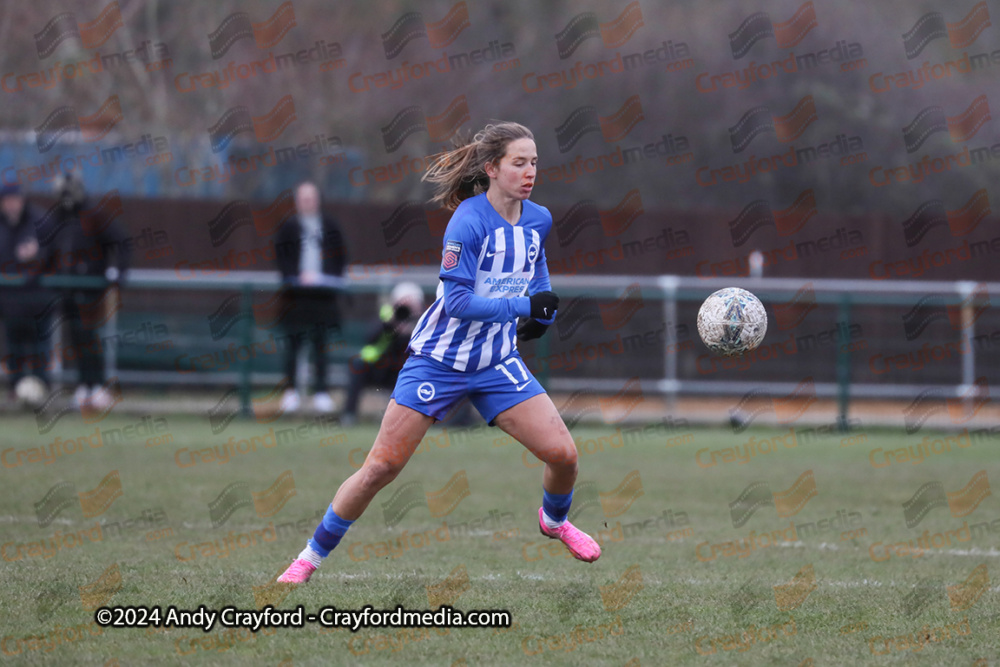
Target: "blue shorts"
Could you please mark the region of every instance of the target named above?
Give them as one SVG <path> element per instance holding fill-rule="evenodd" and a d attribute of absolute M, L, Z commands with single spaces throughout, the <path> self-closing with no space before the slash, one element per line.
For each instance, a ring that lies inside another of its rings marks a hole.
<path fill-rule="evenodd" d="M 467 397 L 490 426 L 501 412 L 545 391 L 516 351 L 501 362 L 479 371 L 459 372 L 427 357 L 409 356 L 401 370 L 391 397 L 399 404 L 439 420 L 443 419 L 462 398 Z"/>

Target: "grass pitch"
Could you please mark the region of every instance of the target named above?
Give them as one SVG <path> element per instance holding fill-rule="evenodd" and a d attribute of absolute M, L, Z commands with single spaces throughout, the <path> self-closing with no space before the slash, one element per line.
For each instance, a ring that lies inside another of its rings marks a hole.
<path fill-rule="evenodd" d="M 237 420 L 216 435 L 206 417 L 111 417 L 92 425 L 69 415 L 41 435 L 33 415 L 4 417 L 2 432 L 3 484 L 0 507 L 3 554 L 2 661 L 13 664 L 520 665 L 696 665 L 995 664 L 1000 658 L 1000 607 L 997 594 L 1000 494 L 989 494 L 989 484 L 1000 482 L 995 440 L 936 433 L 863 432 L 845 436 L 803 430 L 574 427 L 581 454 L 573 522 L 601 540 L 604 554 L 596 564 L 579 563 L 537 532 L 541 468 L 495 428 L 434 429 L 397 481 L 381 493 L 308 585 L 291 588 L 271 583 L 305 543 L 339 483 L 359 465 L 376 432 L 370 425 L 345 430 L 319 423 L 287 420 L 266 424 Z M 97 628 L 92 610 L 100 605 L 256 608 L 270 603 L 282 608 L 407 608 L 506 609 L 515 621 L 511 629 L 368 629 L 357 632 L 319 627 L 259 631 Z"/>

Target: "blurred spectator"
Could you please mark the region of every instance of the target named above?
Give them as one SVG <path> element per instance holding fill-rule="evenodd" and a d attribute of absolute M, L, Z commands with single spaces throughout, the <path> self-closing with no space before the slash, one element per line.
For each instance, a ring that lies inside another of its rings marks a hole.
<path fill-rule="evenodd" d="M 341 421 L 345 425 L 351 425 L 357 422 L 357 410 L 362 389 L 371 385 L 392 389 L 395 385 L 398 375 L 407 356 L 408 343 L 414 327 L 424 308 L 424 298 L 421 288 L 413 282 L 404 282 L 395 286 L 390 297 L 390 301 L 382 306 L 379 313 L 379 322 L 373 326 L 366 343 L 357 357 L 352 358 L 350 362 L 349 385 L 347 398 Z"/>
<path fill-rule="evenodd" d="M 347 253 L 344 238 L 335 220 L 322 214 L 319 189 L 312 182 L 304 182 L 297 187 L 295 194 L 297 215 L 284 223 L 277 233 L 277 263 L 284 283 L 282 308 L 288 340 L 284 367 L 285 380 L 289 385 L 282 398 L 282 411 L 297 411 L 302 403 L 295 387 L 297 357 L 304 341 L 308 340 L 313 350 L 314 380 L 313 409 L 322 412 L 331 412 L 336 409 L 327 389 L 326 339 L 329 330 L 340 331 L 340 316 L 338 304 L 338 293 L 347 259 Z"/>
<path fill-rule="evenodd" d="M 41 270 L 47 261 L 47 251 L 38 244 L 37 227 L 45 215 L 28 201 L 18 185 L 0 185 L 0 317 L 3 321 L 6 335 L 7 354 L 2 358 L 8 374 L 9 386 L 12 391 L 23 378 L 34 375 L 47 383 L 48 347 L 39 324 L 50 294 L 38 286 Z M 10 284 L 20 278 L 26 282 L 20 285 Z"/>
<path fill-rule="evenodd" d="M 749 270 L 748 273 L 750 278 L 760 278 L 763 276 L 764 256 L 762 252 L 756 249 L 754 249 L 748 257 Z"/>
<path fill-rule="evenodd" d="M 101 327 L 118 308 L 119 287 L 128 268 L 131 252 L 124 229 L 113 213 L 102 215 L 100 211 L 84 212 L 88 207 L 87 193 L 81 180 L 73 174 L 60 174 L 54 181 L 54 193 L 58 199 L 54 227 L 54 252 L 52 256 L 52 272 L 59 275 L 91 279 L 89 285 L 62 288 L 62 312 L 69 326 L 70 349 L 77 360 L 78 384 L 74 396 L 78 406 L 104 410 L 113 405 L 113 398 L 106 388 L 103 344 L 99 335 Z"/>

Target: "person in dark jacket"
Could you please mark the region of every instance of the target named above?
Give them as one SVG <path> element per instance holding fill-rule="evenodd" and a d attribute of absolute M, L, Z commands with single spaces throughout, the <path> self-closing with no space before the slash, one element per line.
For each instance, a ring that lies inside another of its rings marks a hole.
<path fill-rule="evenodd" d="M 296 215 L 285 222 L 278 231 L 276 242 L 278 267 L 283 281 L 283 306 L 285 327 L 288 339 L 285 351 L 284 376 L 288 386 L 282 398 L 282 411 L 299 410 L 301 400 L 295 385 L 297 355 L 305 341 L 313 348 L 313 408 L 320 412 L 332 412 L 335 408 L 327 386 L 326 340 L 329 331 L 340 331 L 340 317 L 338 299 L 339 286 L 347 261 L 347 252 L 344 238 L 336 221 L 322 213 L 318 187 L 310 182 L 303 182 L 295 190 Z"/>
<path fill-rule="evenodd" d="M 7 349 L 2 361 L 12 391 L 24 379 L 33 376 L 48 383 L 48 345 L 38 324 L 40 317 L 52 295 L 39 286 L 39 279 L 48 260 L 47 249 L 40 246 L 36 228 L 45 215 L 28 201 L 18 185 L 3 184 L 0 188 L 0 316 L 4 325 Z"/>
<path fill-rule="evenodd" d="M 129 266 L 130 248 L 125 231 L 114 212 L 92 208 L 82 181 L 74 174 L 62 174 L 55 179 L 54 190 L 58 200 L 51 220 L 42 233 L 42 242 L 54 245 L 51 271 L 57 275 L 87 279 L 90 284 L 64 287 L 61 291 L 62 316 L 68 324 L 70 345 L 67 356 L 75 356 L 78 369 L 78 385 L 74 396 L 78 407 L 105 410 L 113 405 L 114 397 L 105 382 L 104 349 L 99 333 L 105 322 L 119 309 L 120 285 Z"/>

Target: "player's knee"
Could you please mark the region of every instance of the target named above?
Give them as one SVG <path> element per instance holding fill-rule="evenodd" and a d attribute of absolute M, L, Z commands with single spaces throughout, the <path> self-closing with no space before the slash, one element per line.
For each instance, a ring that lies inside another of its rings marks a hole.
<path fill-rule="evenodd" d="M 576 444 L 572 437 L 568 435 L 568 430 L 567 432 L 567 436 L 562 447 L 564 454 L 563 458 L 567 465 L 576 468 L 578 461 L 578 452 Z"/>
<path fill-rule="evenodd" d="M 368 487 L 376 489 L 381 489 L 395 479 L 403 467 L 401 462 L 388 459 L 383 459 L 374 461 L 367 461 L 363 468 L 364 472 L 363 483 Z"/>
<path fill-rule="evenodd" d="M 547 462 L 554 467 L 562 471 L 575 473 L 578 467 L 578 453 L 575 447 L 569 447 L 561 450 L 554 454 Z"/>

